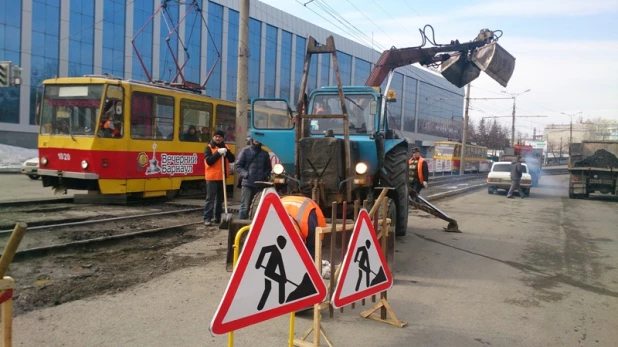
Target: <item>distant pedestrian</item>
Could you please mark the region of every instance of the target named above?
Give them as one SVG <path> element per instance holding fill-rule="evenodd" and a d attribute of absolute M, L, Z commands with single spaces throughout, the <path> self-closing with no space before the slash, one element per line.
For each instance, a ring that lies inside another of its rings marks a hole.
<path fill-rule="evenodd" d="M 241 182 L 241 204 L 239 214 L 239 219 L 248 219 L 248 213 L 249 207 L 255 195 L 261 187 L 255 182 L 268 180 L 272 169 L 269 153 L 262 149 L 262 143 L 252 138 L 248 147 L 243 148 L 238 157 L 238 160 L 235 165 L 235 171 L 239 174 Z"/>
<path fill-rule="evenodd" d="M 412 149 L 412 157 L 408 160 L 409 170 L 409 189 L 416 191 L 416 193 L 420 195 L 420 191 L 424 188 L 428 188 L 428 176 L 429 178 L 428 164 L 420 154 L 420 148 L 416 147 Z"/>
<path fill-rule="evenodd" d="M 523 199 L 524 195 L 521 188 L 520 183 L 522 175 L 522 166 L 521 164 L 522 160 L 521 156 L 518 155 L 515 161 L 512 162 L 511 167 L 511 180 L 512 182 L 509 190 L 507 194 L 507 198 L 513 198 L 512 194 L 516 190 L 521 198 Z"/>
<path fill-rule="evenodd" d="M 221 220 L 223 199 L 223 189 L 227 189 L 223 182 L 224 176 L 228 177 L 230 173 L 229 163 L 235 162 L 235 157 L 224 141 L 224 132 L 221 130 L 217 130 L 214 135 L 211 141 L 206 147 L 204 151 L 206 188 L 207 190 L 204 211 L 204 224 L 208 226 L 215 224 L 219 224 Z M 225 176 L 222 171 L 222 165 L 225 165 Z"/>

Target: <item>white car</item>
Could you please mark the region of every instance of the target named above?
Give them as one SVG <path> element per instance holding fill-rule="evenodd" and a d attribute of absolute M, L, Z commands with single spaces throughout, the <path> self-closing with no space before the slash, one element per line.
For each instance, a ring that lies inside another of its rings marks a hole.
<path fill-rule="evenodd" d="M 21 166 L 21 173 L 27 175 L 30 179 L 35 180 L 36 180 L 40 177 L 37 173 L 37 172 L 39 168 L 39 158 L 37 157 L 25 161 Z"/>
<path fill-rule="evenodd" d="M 492 194 L 499 189 L 502 189 L 508 191 L 511 185 L 511 162 L 506 162 L 495 162 L 492 166 L 487 178 L 488 193 Z M 522 177 L 520 182 L 520 186 L 525 196 L 529 196 L 532 184 L 532 180 L 531 176 L 528 172 L 528 168 L 526 164 L 522 162 Z"/>

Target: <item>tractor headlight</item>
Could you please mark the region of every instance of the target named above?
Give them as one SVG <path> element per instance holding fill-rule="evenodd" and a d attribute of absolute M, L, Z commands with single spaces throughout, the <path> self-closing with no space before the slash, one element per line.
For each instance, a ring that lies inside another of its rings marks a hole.
<path fill-rule="evenodd" d="M 88 168 L 89 164 L 87 160 L 82 160 L 81 165 L 82 169 L 84 169 L 84 170 Z"/>
<path fill-rule="evenodd" d="M 275 164 L 272 169 L 275 174 L 278 175 L 282 174 L 284 172 L 284 168 L 282 164 Z"/>
<path fill-rule="evenodd" d="M 368 168 L 366 164 L 361 162 L 359 163 L 357 163 L 355 169 L 357 174 L 362 175 L 366 173 Z"/>
<path fill-rule="evenodd" d="M 46 165 L 48 164 L 48 161 L 46 157 L 42 157 L 40 160 L 41 164 L 45 166 Z"/>

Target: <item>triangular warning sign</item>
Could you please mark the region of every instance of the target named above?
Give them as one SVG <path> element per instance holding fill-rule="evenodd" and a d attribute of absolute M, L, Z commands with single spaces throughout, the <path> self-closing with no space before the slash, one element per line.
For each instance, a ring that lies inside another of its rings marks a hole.
<path fill-rule="evenodd" d="M 334 294 L 332 300 L 332 305 L 336 308 L 340 308 L 364 298 L 381 292 L 387 290 L 392 287 L 393 279 L 384 256 L 367 210 L 362 209 L 355 224 L 338 278 Z"/>
<path fill-rule="evenodd" d="M 278 195 L 273 188 L 264 191 L 242 251 L 224 294 L 223 298 L 214 316 L 210 326 L 211 334 L 220 335 L 322 302 L 326 298 L 327 289 L 301 237 L 296 230 Z"/>

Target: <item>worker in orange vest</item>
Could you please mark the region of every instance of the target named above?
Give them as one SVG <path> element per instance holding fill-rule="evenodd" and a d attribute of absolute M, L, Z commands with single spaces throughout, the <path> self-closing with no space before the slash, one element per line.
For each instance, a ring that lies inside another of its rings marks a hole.
<path fill-rule="evenodd" d="M 301 236 L 312 258 L 315 259 L 315 229 L 318 227 L 326 227 L 326 220 L 318 204 L 308 197 L 300 196 L 283 196 L 281 200 L 295 227 Z"/>
<path fill-rule="evenodd" d="M 230 168 L 229 163 L 235 162 L 235 156 L 230 150 L 229 146 L 224 142 L 224 137 L 225 133 L 221 130 L 217 130 L 214 134 L 212 139 L 209 144 L 205 147 L 204 154 L 206 188 L 207 190 L 204 211 L 204 224 L 207 226 L 219 224 L 221 220 L 223 199 L 223 189 L 226 188 L 223 182 L 224 176 L 221 165 L 225 165 L 225 177 L 230 176 Z"/>
<path fill-rule="evenodd" d="M 428 179 L 429 175 L 427 162 L 420 156 L 420 148 L 416 147 L 412 149 L 412 157 L 408 160 L 409 170 L 409 189 L 416 191 L 416 193 L 420 195 L 420 191 L 428 186 Z"/>

